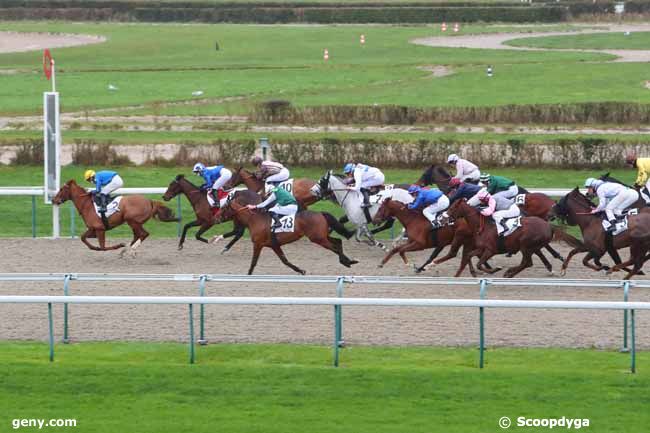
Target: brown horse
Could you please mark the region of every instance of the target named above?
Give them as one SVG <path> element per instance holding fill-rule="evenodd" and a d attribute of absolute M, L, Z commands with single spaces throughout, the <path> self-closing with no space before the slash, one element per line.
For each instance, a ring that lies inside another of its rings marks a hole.
<path fill-rule="evenodd" d="M 553 207 L 552 214 L 565 220 L 570 225 L 579 225 L 585 244 L 580 248 L 574 248 L 567 257 L 562 267 L 562 272 L 566 271 L 570 261 L 574 255 L 583 252 L 588 252 L 583 261 L 583 265 L 597 271 L 609 269 L 600 263 L 600 259 L 607 251 L 618 266 L 622 262 L 616 251 L 630 245 L 630 231 L 627 230 L 615 236 L 608 236 L 602 226 L 601 216 L 590 213 L 594 207 L 592 202 L 576 188 L 565 196 Z M 641 214 L 650 212 L 650 208 L 645 207 L 640 210 Z M 633 220 L 636 216 L 630 216 L 629 221 Z M 589 263 L 593 258 L 594 264 Z M 622 266 L 617 269 L 624 269 Z"/>
<path fill-rule="evenodd" d="M 491 274 L 496 271 L 485 268 L 485 264 L 489 258 L 497 254 L 508 252 L 513 253 L 522 252 L 522 260 L 520 265 L 507 269 L 503 276 L 510 279 L 525 269 L 532 266 L 532 255 L 536 253 L 548 268 L 550 265 L 543 256 L 541 249 L 555 239 L 560 239 L 577 246 L 581 245 L 578 240 L 557 229 L 553 229 L 548 222 L 538 217 L 522 217 L 522 226 L 512 234 L 504 238 L 500 243 L 495 224 L 491 219 L 487 220 L 475 209 L 467 204 L 466 200 L 458 200 L 447 211 L 450 218 L 465 218 L 474 233 L 475 250 L 469 253 L 470 261 L 473 256 L 479 256 L 478 268 Z"/>
<path fill-rule="evenodd" d="M 160 202 L 151 200 L 141 195 L 123 196 L 119 206 L 119 210 L 108 218 L 109 230 L 126 222 L 131 228 L 133 232 L 133 239 L 130 245 L 132 254 L 142 242 L 150 235 L 143 227 L 144 223 L 153 217 L 164 222 L 177 222 L 178 218 L 174 217 L 172 210 L 165 206 Z M 72 201 L 87 227 L 87 231 L 81 235 L 81 241 L 91 249 L 97 251 L 112 250 L 125 247 L 124 243 L 106 247 L 105 233 L 106 229 L 101 219 L 97 214 L 94 208 L 92 194 L 87 191 L 73 180 L 68 180 L 53 199 L 53 204 L 60 205 L 68 200 Z M 98 238 L 99 247 L 89 244 L 87 238 Z"/>
<path fill-rule="evenodd" d="M 432 164 L 425 170 L 421 176 L 415 183 L 416 185 L 423 186 L 428 186 L 434 184 L 445 194 L 449 191 L 449 182 L 452 176 L 445 168 L 444 166 L 440 165 Z"/>
<path fill-rule="evenodd" d="M 630 243 L 630 259 L 626 262 L 615 265 L 608 273 L 618 271 L 628 266 L 633 265 L 633 267 L 624 278 L 626 280 L 639 273 L 643 265 L 649 258 L 648 253 L 650 250 L 650 213 L 641 213 L 629 219 L 627 232 L 629 233 Z"/>
<path fill-rule="evenodd" d="M 313 194 L 311 190 L 317 183 L 312 180 L 304 178 L 294 179 L 293 186 L 293 191 L 290 191 L 297 201 L 301 209 L 305 209 L 310 205 L 320 200 L 319 196 Z M 244 184 L 248 189 L 260 194 L 264 194 L 264 190 L 265 184 L 264 180 L 258 179 L 255 174 L 241 167 L 233 171 L 233 176 L 225 186 L 229 189 L 239 185 Z"/>
<path fill-rule="evenodd" d="M 446 225 L 433 231 L 429 221 L 419 210 L 410 210 L 401 202 L 388 198 L 383 202 L 374 218 L 373 223 L 377 224 L 388 218 L 397 218 L 406 230 L 408 241 L 393 248 L 383 259 L 379 267 L 383 267 L 395 254 L 399 254 L 405 264 L 409 264 L 405 252 L 411 251 L 418 251 L 431 248 L 435 248 L 430 258 L 429 263 L 448 245 L 452 243 L 453 256 L 455 256 L 459 248 L 463 245 L 463 262 L 457 272 L 456 277 L 460 276 L 465 267 L 468 263 L 465 259 L 466 254 L 473 249 L 473 240 L 472 233 L 464 220 L 458 220 L 454 225 Z M 469 262 L 470 274 L 477 276 L 471 262 Z M 421 271 L 427 264 L 415 269 Z"/>
<path fill-rule="evenodd" d="M 304 275 L 305 271 L 289 262 L 281 248 L 282 245 L 293 242 L 306 235 L 310 241 L 338 254 L 340 264 L 348 267 L 359 262 L 349 258 L 343 253 L 342 240 L 328 236 L 331 228 L 338 233 L 349 238 L 350 233 L 331 214 L 323 212 L 301 211 L 296 214 L 294 232 L 271 234 L 271 219 L 268 214 L 249 210 L 246 206 L 241 205 L 235 201 L 230 201 L 223 209 L 217 218 L 219 222 L 233 218 L 238 224 L 248 227 L 254 247 L 252 259 L 248 274 L 252 274 L 261 253 L 262 248 L 267 247 L 271 248 L 284 264 L 296 272 Z"/>
<path fill-rule="evenodd" d="M 167 190 L 164 194 L 163 199 L 168 201 L 182 193 L 186 196 L 192 207 L 197 219 L 189 223 L 184 226 L 181 237 L 179 241 L 178 250 L 182 250 L 188 229 L 197 226 L 201 226 L 195 235 L 196 240 L 208 243 L 208 239 L 201 236 L 216 223 L 215 215 L 206 197 L 206 192 L 202 191 L 188 180 L 182 175 L 177 175 L 175 179 L 170 183 Z M 222 249 L 222 254 L 228 251 L 243 235 L 245 231 L 245 227 L 234 224 L 233 230 L 218 237 L 212 238 L 215 242 L 232 236 L 236 236 Z M 241 204 L 257 204 L 261 202 L 261 198 L 258 194 L 248 190 L 234 192 L 233 198 Z"/>

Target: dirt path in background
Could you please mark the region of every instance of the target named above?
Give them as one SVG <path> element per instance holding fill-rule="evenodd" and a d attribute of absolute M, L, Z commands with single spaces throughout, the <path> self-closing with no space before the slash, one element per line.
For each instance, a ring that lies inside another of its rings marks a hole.
<path fill-rule="evenodd" d="M 31 32 L 33 33 L 0 31 L 0 53 L 19 52 L 33 51 L 36 50 L 78 46 L 82 45 L 102 43 L 106 41 L 106 37 L 93 35 L 69 34 L 41 33 Z"/>
<path fill-rule="evenodd" d="M 222 246 L 206 245 L 189 239 L 183 251 L 176 251 L 176 240 L 146 240 L 137 259 L 119 259 L 117 253 L 100 253 L 89 251 L 79 240 L 1 239 L 0 244 L 0 269 L 4 272 L 99 272 L 122 273 L 246 273 L 251 258 L 251 242 L 245 238 L 226 255 L 219 255 Z M 622 313 L 613 311 L 581 310 L 510 310 L 488 309 L 486 313 L 486 339 L 488 346 L 591 347 L 613 349 L 620 347 L 622 336 Z M 350 344 L 473 346 L 478 345 L 478 310 L 470 309 L 371 307 L 344 307 L 344 339 Z M 214 306 L 206 306 L 206 336 L 212 342 L 284 342 L 330 344 L 332 339 L 333 317 L 331 308 L 316 306 Z M 71 305 L 70 328 L 73 341 L 97 340 L 187 341 L 187 307 L 152 305 Z M 412 269 L 404 267 L 397 257 L 380 270 L 377 266 L 384 254 L 381 250 L 350 241 L 344 242 L 345 252 L 362 262 L 350 269 L 339 265 L 336 256 L 312 244 L 300 241 L 284 247 L 288 259 L 307 270 L 308 275 L 413 275 Z M 487 299 L 500 299 L 621 301 L 624 294 L 618 289 L 547 287 L 488 287 Z M 43 340 L 47 338 L 47 309 L 42 305 L 18 305 L 0 304 L 0 340 L 25 339 Z M 190 296 L 199 295 L 197 283 L 137 282 L 88 283 L 72 282 L 70 295 L 179 295 Z M 478 286 L 458 286 L 356 285 L 345 286 L 346 297 L 478 298 Z M 207 283 L 207 296 L 335 296 L 335 284 L 296 285 L 251 283 Z M 62 283 L 13 283 L 0 283 L 0 295 L 62 295 Z M 269 249 L 265 249 L 255 272 L 257 274 L 290 274 Z M 637 348 L 650 348 L 650 312 L 637 312 Z M 570 267 L 567 278 L 606 278 L 583 267 L 578 257 Z M 427 276 L 451 276 L 458 265 L 457 259 L 439 266 L 438 270 L 427 272 Z M 535 258 L 535 267 L 521 273 L 522 277 L 548 277 L 547 272 Z M 62 306 L 55 306 L 54 322 L 57 338 L 62 338 Z M 630 301 L 650 301 L 650 291 L 632 288 Z M 501 256 L 493 260 L 493 265 L 510 266 L 519 262 L 520 257 L 506 258 Z M 419 264 L 429 252 L 408 253 L 410 260 Z M 195 322 L 198 331 L 198 307 Z"/>

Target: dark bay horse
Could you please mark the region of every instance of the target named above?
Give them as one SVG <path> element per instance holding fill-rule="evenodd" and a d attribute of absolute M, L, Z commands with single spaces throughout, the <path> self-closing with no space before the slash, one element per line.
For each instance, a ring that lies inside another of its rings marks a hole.
<path fill-rule="evenodd" d="M 131 195 L 122 197 L 119 207 L 119 211 L 108 217 L 109 230 L 125 223 L 129 225 L 133 233 L 133 239 L 130 245 L 130 250 L 133 255 L 139 245 L 150 235 L 142 226 L 152 217 L 164 222 L 177 222 L 178 220 L 170 209 L 160 202 L 152 200 L 140 195 Z M 82 242 L 92 250 L 99 251 L 113 250 L 125 247 L 124 243 L 111 246 L 107 246 L 105 236 L 106 229 L 101 219 L 97 214 L 94 207 L 92 195 L 73 180 L 69 180 L 58 192 L 52 203 L 59 205 L 71 199 L 88 229 L 81 236 Z M 99 247 L 89 244 L 87 238 L 98 238 Z"/>
<path fill-rule="evenodd" d="M 624 278 L 626 280 L 637 274 L 639 274 L 643 265 L 649 258 L 648 253 L 650 250 L 650 213 L 641 213 L 629 219 L 628 225 L 628 229 L 630 241 L 630 260 L 616 265 L 607 272 L 610 273 L 623 269 L 628 266 L 633 265 L 633 267 Z"/>
<path fill-rule="evenodd" d="M 583 261 L 583 265 L 597 271 L 609 269 L 600 263 L 600 259 L 607 251 L 618 266 L 621 262 L 616 250 L 630 246 L 630 230 L 628 230 L 610 238 L 602 227 L 602 218 L 596 214 L 590 214 L 595 205 L 585 196 L 576 187 L 553 207 L 552 214 L 564 220 L 571 226 L 579 225 L 584 241 L 582 248 L 574 248 L 567 257 L 562 267 L 562 272 L 565 272 L 572 257 L 580 252 L 588 252 Z M 650 208 L 642 207 L 639 212 L 644 213 L 650 212 Z M 630 216 L 629 221 L 633 220 L 636 216 Z M 589 263 L 593 258 L 594 264 Z"/>
<path fill-rule="evenodd" d="M 196 226 L 200 226 L 195 235 L 196 239 L 203 242 L 208 243 L 208 239 L 201 236 L 216 223 L 215 215 L 207 199 L 205 191 L 202 191 L 188 180 L 180 173 L 169 185 L 163 196 L 164 201 L 168 201 L 182 193 L 186 196 L 194 211 L 196 218 L 195 220 L 185 224 L 178 246 L 178 250 L 182 250 L 188 229 Z M 234 224 L 233 230 L 213 239 L 213 240 L 224 239 L 232 236 L 236 236 L 223 248 L 222 253 L 229 251 L 232 246 L 242 237 L 245 231 L 245 227 Z M 257 204 L 261 202 L 261 198 L 257 193 L 247 190 L 235 192 L 233 196 L 240 204 Z"/>
<path fill-rule="evenodd" d="M 284 264 L 296 272 L 304 275 L 305 271 L 292 264 L 286 257 L 280 246 L 296 241 L 305 235 L 312 242 L 337 254 L 342 265 L 348 267 L 359 262 L 348 258 L 344 253 L 341 239 L 329 237 L 330 228 L 338 233 L 349 238 L 350 234 L 331 214 L 323 212 L 314 212 L 307 210 L 296 213 L 294 233 L 279 233 L 272 236 L 271 229 L 271 219 L 268 214 L 250 210 L 236 201 L 230 201 L 223 209 L 217 218 L 219 222 L 233 218 L 238 224 L 248 227 L 254 247 L 253 254 L 248 274 L 252 274 L 263 248 L 267 247 L 272 249 Z"/>
<path fill-rule="evenodd" d="M 444 166 L 440 165 L 432 164 L 426 169 L 420 177 L 415 183 L 420 186 L 428 186 L 434 184 L 445 194 L 449 191 L 449 182 L 452 176 L 445 168 Z"/>
<path fill-rule="evenodd" d="M 473 249 L 473 239 L 472 234 L 464 220 L 459 220 L 453 225 L 448 225 L 438 228 L 433 235 L 430 223 L 419 210 L 409 210 L 404 203 L 387 198 L 381 205 L 373 221 L 376 224 L 388 218 L 397 218 L 405 228 L 409 240 L 405 243 L 394 247 L 383 259 L 379 267 L 383 267 L 395 254 L 399 254 L 404 263 L 408 265 L 408 260 L 404 253 L 411 251 L 418 251 L 431 248 L 435 248 L 430 258 L 429 263 L 448 245 L 455 241 L 457 245 L 452 245 L 453 250 L 455 247 L 454 257 L 460 247 L 463 246 L 463 261 L 455 277 L 460 276 L 468 262 L 470 272 L 475 278 L 476 274 L 471 262 L 465 260 L 465 256 Z M 461 235 L 457 235 L 460 230 Z M 425 264 L 420 269 L 420 273 Z"/>
<path fill-rule="evenodd" d="M 469 258 L 479 256 L 478 268 L 491 274 L 496 271 L 485 267 L 486 261 L 494 255 L 508 252 L 513 253 L 522 252 L 522 260 L 520 265 L 507 269 L 503 276 L 510 279 L 525 269 L 532 266 L 532 255 L 536 254 L 543 262 L 547 269 L 551 271 L 550 264 L 544 257 L 541 249 L 546 246 L 554 239 L 565 241 L 575 247 L 582 245 L 578 240 L 560 230 L 552 228 L 549 222 L 537 217 L 522 217 L 522 226 L 512 234 L 504 238 L 502 244 L 503 250 L 499 251 L 499 241 L 495 224 L 492 220 L 482 216 L 477 210 L 467 204 L 466 200 L 458 200 L 447 211 L 451 218 L 465 218 L 468 224 L 474 233 L 475 250 L 469 253 Z"/>
<path fill-rule="evenodd" d="M 239 185 L 244 184 L 248 189 L 260 194 L 264 194 L 265 181 L 257 178 L 255 174 L 241 167 L 233 171 L 233 176 L 226 185 L 228 189 Z M 317 184 L 312 180 L 304 178 L 294 179 L 293 186 L 293 191 L 290 191 L 294 196 L 302 209 L 306 209 L 310 205 L 320 200 L 320 198 L 312 192 L 312 188 Z"/>

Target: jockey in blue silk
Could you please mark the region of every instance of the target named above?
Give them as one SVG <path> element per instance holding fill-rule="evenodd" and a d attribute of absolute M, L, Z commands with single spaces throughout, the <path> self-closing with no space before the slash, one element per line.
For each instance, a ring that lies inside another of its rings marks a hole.
<path fill-rule="evenodd" d="M 447 209 L 450 203 L 449 199 L 438 189 L 424 189 L 417 185 L 413 185 L 409 187 L 408 192 L 413 195 L 416 195 L 415 201 L 407 205 L 409 209 L 421 209 L 424 216 L 435 226 L 436 222 L 437 214 Z"/>
<path fill-rule="evenodd" d="M 217 191 L 223 187 L 232 177 L 232 172 L 222 165 L 207 167 L 202 163 L 198 162 L 193 166 L 193 171 L 196 175 L 200 175 L 204 180 L 204 184 L 199 188 L 203 191 L 208 191 L 214 199 L 216 205 L 218 206 L 219 202 L 217 195 Z"/>
<path fill-rule="evenodd" d="M 358 163 L 347 163 L 344 167 L 343 171 L 347 176 L 355 178 L 355 186 L 349 186 L 348 189 L 362 193 L 363 197 L 363 202 L 362 207 L 369 207 L 369 189 L 373 187 L 383 185 L 385 178 L 383 173 L 377 168 Z"/>
<path fill-rule="evenodd" d="M 91 169 L 85 171 L 84 176 L 85 180 L 95 184 L 95 197 L 100 213 L 105 213 L 110 199 L 110 194 L 123 186 L 123 180 L 115 171 L 105 170 L 97 172 Z"/>
<path fill-rule="evenodd" d="M 455 190 L 449 198 L 450 205 L 456 201 L 464 198 L 468 200 L 476 195 L 482 188 L 481 186 L 469 183 L 462 182 L 456 178 L 451 178 L 449 182 L 449 188 Z"/>

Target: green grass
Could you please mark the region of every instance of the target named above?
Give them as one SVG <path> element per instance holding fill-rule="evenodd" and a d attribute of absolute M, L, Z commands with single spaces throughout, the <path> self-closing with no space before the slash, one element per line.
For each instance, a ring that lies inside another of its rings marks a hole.
<path fill-rule="evenodd" d="M 612 175 L 630 183 L 636 178 L 635 171 L 618 169 L 606 170 L 567 170 L 555 169 L 533 170 L 529 168 L 499 168 L 492 171 L 493 174 L 499 174 L 513 179 L 523 186 L 542 188 L 582 186 L 587 177 L 601 174 L 610 170 Z M 31 235 L 31 198 L 19 196 L 15 197 L 0 196 L 0 215 L 3 215 L 3 224 L 0 230 L 0 237 L 23 237 Z M 124 179 L 126 187 L 166 187 L 176 174 L 183 173 L 191 177 L 190 167 L 174 168 L 152 167 L 117 167 L 116 169 Z M 42 167 L 9 167 L 0 167 L 0 186 L 25 186 L 42 185 L 43 174 Z M 51 236 L 51 207 L 43 203 L 42 197 L 36 197 L 37 236 Z M 416 181 L 423 169 L 385 169 L 386 181 L 390 183 L 408 183 Z M 146 226 L 154 238 L 174 237 L 177 233 L 177 225 L 173 223 L 161 223 L 157 221 L 150 221 Z M 326 168 L 292 168 L 292 177 L 306 177 L 316 180 L 325 173 Z M 62 168 L 62 181 L 73 178 L 83 184 L 82 174 L 86 167 L 67 166 Z M 65 204 L 61 213 L 61 228 L 63 236 L 70 236 L 70 204 Z M 329 202 L 320 202 L 310 208 L 317 211 L 326 211 L 338 216 L 342 215 L 341 208 Z M 182 215 L 185 222 L 193 221 L 193 214 L 187 200 L 182 198 Z M 111 231 L 110 238 L 131 237 L 128 227 L 122 226 Z M 214 234 L 222 233 L 231 229 L 231 224 L 224 224 L 211 229 L 209 233 Z M 77 236 L 82 224 L 77 216 L 76 221 Z M 176 200 L 169 204 L 176 212 Z M 190 177 L 198 184 L 198 178 Z M 151 196 L 159 200 L 161 196 Z M 332 167 L 338 170 L 342 168 Z"/>
<path fill-rule="evenodd" d="M 417 106 L 454 106 L 549 102 L 578 102 L 608 100 L 650 102 L 650 95 L 638 92 L 640 83 L 645 77 L 642 65 L 624 64 L 583 67 L 583 63 L 614 58 L 604 54 L 564 52 L 526 52 L 495 50 L 438 48 L 412 45 L 410 39 L 441 34 L 439 26 L 287 26 L 215 25 L 83 24 L 43 22 L 29 23 L 0 23 L 0 30 L 65 32 L 104 35 L 107 43 L 53 50 L 59 69 L 57 85 L 62 95 L 62 111 L 72 111 L 97 108 L 149 104 L 150 113 L 162 102 L 189 100 L 193 90 L 204 90 L 203 99 L 243 95 L 249 100 L 284 98 L 303 105 L 396 103 Z M 0 114 L 38 113 L 42 104 L 42 92 L 49 89 L 49 84 L 40 73 L 26 72 L 0 76 Z M 35 71 L 41 70 L 41 52 L 0 54 L 2 68 Z M 452 66 L 457 74 L 435 80 L 417 66 L 439 64 Z M 463 26 L 463 33 L 504 32 L 515 28 L 478 25 Z M 483 71 L 488 63 L 494 65 L 496 76 L 488 82 Z M 230 108 L 238 113 L 246 112 L 247 106 L 240 102 Z M 325 65 L 322 58 L 324 47 L 330 50 L 330 61 Z M 358 36 L 366 34 L 366 47 L 360 48 Z M 120 89 L 111 93 L 107 88 L 111 83 Z M 536 27 L 522 27 L 515 30 L 525 32 Z M 214 42 L 219 41 L 220 51 L 215 51 Z M 550 31 L 557 27 L 540 27 Z"/>
<path fill-rule="evenodd" d="M 343 350 L 341 368 L 331 368 L 331 348 L 301 345 L 241 345 L 219 344 L 198 348 L 198 365 L 187 364 L 187 345 L 140 343 L 86 343 L 56 346 L 56 362 L 48 363 L 46 343 L 14 343 L 0 342 L 0 425 L 3 431 L 11 431 L 11 421 L 16 418 L 76 418 L 77 428 L 60 431 L 97 432 L 279 432 L 398 432 L 457 433 L 502 431 L 497 423 L 501 416 L 537 418 L 589 418 L 591 433 L 644 433 L 650 420 L 648 353 L 638 353 L 638 374 L 628 374 L 629 357 L 618 353 L 586 350 L 530 349 L 496 349 L 488 351 L 486 369 L 478 370 L 476 349 L 353 347 Z M 528 428 L 532 433 L 548 430 Z"/>
<path fill-rule="evenodd" d="M 650 32 L 633 32 L 626 37 L 623 32 L 615 32 L 617 33 L 599 34 L 589 34 L 565 36 L 553 36 L 519 39 L 515 39 L 507 42 L 507 45 L 558 49 L 617 49 L 640 50 L 650 50 Z"/>

